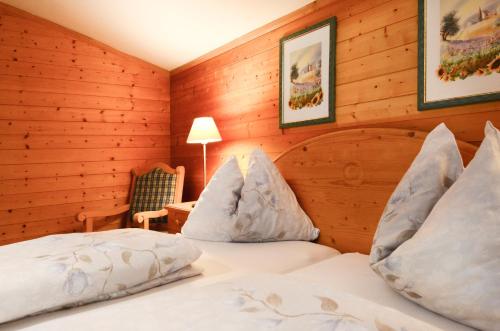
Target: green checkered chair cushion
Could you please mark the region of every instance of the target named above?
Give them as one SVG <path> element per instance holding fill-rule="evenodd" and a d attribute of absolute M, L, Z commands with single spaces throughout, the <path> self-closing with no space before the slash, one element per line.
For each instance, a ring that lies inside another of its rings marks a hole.
<path fill-rule="evenodd" d="M 130 207 L 130 219 L 132 220 L 135 213 L 146 211 L 153 211 L 162 209 L 167 204 L 174 202 L 176 183 L 176 174 L 171 174 L 166 172 L 160 168 L 156 168 L 148 173 L 137 177 Z M 167 220 L 167 216 L 149 219 L 151 223 L 166 222 Z"/>

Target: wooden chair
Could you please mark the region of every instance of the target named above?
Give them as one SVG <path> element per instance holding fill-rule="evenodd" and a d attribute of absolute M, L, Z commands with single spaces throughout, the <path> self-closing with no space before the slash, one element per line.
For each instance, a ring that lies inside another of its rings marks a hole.
<path fill-rule="evenodd" d="M 140 223 L 144 222 L 144 228 L 149 229 L 150 218 L 163 218 L 169 213 L 163 207 L 168 204 L 181 202 L 184 182 L 185 169 L 183 166 L 179 166 L 174 169 L 163 163 L 155 163 L 143 169 L 131 169 L 132 179 L 129 197 L 130 197 L 130 203 L 119 207 L 103 210 L 98 210 L 81 212 L 77 216 L 77 220 L 85 223 L 85 232 L 93 232 L 93 219 L 97 217 L 105 217 L 119 215 L 130 211 L 130 220 Z"/>

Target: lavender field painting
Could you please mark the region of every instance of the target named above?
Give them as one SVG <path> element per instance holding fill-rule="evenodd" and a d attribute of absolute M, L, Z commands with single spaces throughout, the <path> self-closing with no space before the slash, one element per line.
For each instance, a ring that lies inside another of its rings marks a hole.
<path fill-rule="evenodd" d="M 290 72 L 290 95 L 289 106 L 291 110 L 296 110 L 308 107 L 312 107 L 320 105 L 323 100 L 323 94 L 321 84 L 321 43 L 317 43 L 312 45 L 295 51 L 291 53 L 291 62 L 292 64 Z"/>
<path fill-rule="evenodd" d="M 480 76 L 500 73 L 500 0 L 441 0 L 440 45 L 440 64 L 436 71 L 437 75 L 442 81 L 449 82 L 466 79 L 474 75 Z"/>

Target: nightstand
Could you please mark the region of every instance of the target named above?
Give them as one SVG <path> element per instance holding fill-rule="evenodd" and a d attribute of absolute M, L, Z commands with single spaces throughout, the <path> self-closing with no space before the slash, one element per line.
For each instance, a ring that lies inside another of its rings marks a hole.
<path fill-rule="evenodd" d="M 189 214 L 193 208 L 196 201 L 189 201 L 191 202 L 186 202 L 170 204 L 165 206 L 165 208 L 168 212 L 168 219 L 166 228 L 168 233 L 173 233 L 173 234 L 181 232 L 181 229 L 187 219 Z"/>

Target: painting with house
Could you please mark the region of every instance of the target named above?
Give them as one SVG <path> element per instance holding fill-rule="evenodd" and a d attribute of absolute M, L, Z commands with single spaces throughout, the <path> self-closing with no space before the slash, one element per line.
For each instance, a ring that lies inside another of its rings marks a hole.
<path fill-rule="evenodd" d="M 302 49 L 292 52 L 291 57 L 292 64 L 290 78 L 291 86 L 289 104 L 290 108 L 294 110 L 306 107 L 311 107 L 319 105 L 323 100 L 323 94 L 321 86 L 321 44 L 317 43 Z"/>
<path fill-rule="evenodd" d="M 454 81 L 458 79 L 465 79 L 473 75 L 488 75 L 500 72 L 500 18 L 497 11 L 500 3 L 498 0 L 456 1 L 442 0 L 441 13 L 442 20 L 440 32 L 441 36 L 441 46 L 440 50 L 441 62 L 437 72 L 441 80 L 448 81 Z"/>
<path fill-rule="evenodd" d="M 335 71 L 335 54 L 336 21 L 334 17 L 282 38 L 280 42 L 280 128 L 329 122 L 334 121 L 334 91 L 333 87 Z"/>
<path fill-rule="evenodd" d="M 419 58 L 419 109 L 425 109 L 436 108 L 496 100 L 500 97 L 499 89 L 500 83 L 500 20 L 500 0 L 443 0 L 437 1 L 421 0 L 420 11 L 419 36 L 420 41 Z"/>

